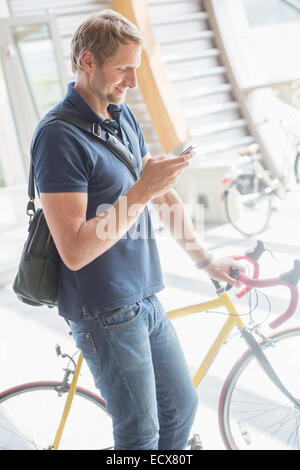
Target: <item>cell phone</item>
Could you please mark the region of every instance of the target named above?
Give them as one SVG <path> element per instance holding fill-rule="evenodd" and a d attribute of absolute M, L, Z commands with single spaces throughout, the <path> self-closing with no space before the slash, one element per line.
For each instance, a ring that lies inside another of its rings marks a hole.
<path fill-rule="evenodd" d="M 189 147 L 184 150 L 184 151 L 179 154 L 179 156 L 181 156 L 192 151 L 198 147 L 196 146 L 190 145 Z"/>

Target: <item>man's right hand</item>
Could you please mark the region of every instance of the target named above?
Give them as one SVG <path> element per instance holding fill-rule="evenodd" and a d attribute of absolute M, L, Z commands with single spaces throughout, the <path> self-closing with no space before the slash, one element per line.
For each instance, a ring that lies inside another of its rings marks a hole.
<path fill-rule="evenodd" d="M 143 187 L 143 191 L 147 199 L 150 200 L 163 194 L 173 187 L 183 172 L 189 165 L 189 161 L 195 154 L 193 151 L 184 155 L 170 158 L 164 156 L 154 157 L 148 157 L 138 184 Z"/>

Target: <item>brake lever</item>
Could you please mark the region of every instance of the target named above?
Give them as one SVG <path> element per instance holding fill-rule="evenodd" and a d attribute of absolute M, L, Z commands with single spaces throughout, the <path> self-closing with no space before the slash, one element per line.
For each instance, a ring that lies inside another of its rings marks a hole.
<path fill-rule="evenodd" d="M 230 266 L 229 275 L 229 276 L 236 280 L 238 280 L 238 277 L 241 271 L 237 269 L 235 269 L 231 267 Z"/>
<path fill-rule="evenodd" d="M 216 290 L 217 294 L 221 294 L 223 291 L 224 290 L 220 283 L 216 280 L 212 278 L 209 279 L 212 281 L 212 282 Z"/>
<path fill-rule="evenodd" d="M 230 267 L 229 272 L 229 276 L 233 278 L 234 279 L 238 280 L 238 276 L 241 271 Z M 225 290 L 225 291 L 229 291 L 233 286 L 232 284 L 228 283 L 227 284 Z"/>

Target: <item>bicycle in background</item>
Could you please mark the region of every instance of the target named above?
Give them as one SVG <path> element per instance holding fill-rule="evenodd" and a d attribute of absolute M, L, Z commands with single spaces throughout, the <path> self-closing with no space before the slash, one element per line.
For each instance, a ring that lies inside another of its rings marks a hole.
<path fill-rule="evenodd" d="M 263 450 L 283 450 L 300 449 L 300 327 L 292 327 L 266 335 L 263 325 L 264 320 L 254 321 L 253 312 L 256 306 L 252 306 L 246 314 L 238 312 L 228 292 L 232 285 L 222 286 L 219 282 L 212 280 L 216 290 L 217 296 L 210 300 L 168 312 L 169 319 L 174 319 L 203 312 L 218 311 L 228 317 L 199 367 L 193 379 L 196 389 L 208 371 L 218 353 L 229 337 L 234 328 L 245 342 L 246 351 L 235 363 L 226 379 L 221 392 L 218 411 L 220 432 L 226 449 Z M 76 364 L 74 358 L 65 354 L 57 347 L 57 354 L 68 359 L 69 363 L 64 372 L 63 381 L 41 381 L 19 385 L 0 393 L 0 424 L 1 448 L 50 450 L 65 449 L 112 449 L 113 439 L 111 418 L 101 397 L 77 385 L 83 359 L 81 353 Z M 244 287 L 235 292 L 236 298 L 257 294 L 256 288 L 266 288 L 274 286 L 284 286 L 289 291 L 290 297 L 289 305 L 284 313 L 270 323 L 271 328 L 276 329 L 289 319 L 295 313 L 298 303 L 298 291 L 297 286 L 300 276 L 300 261 L 295 259 L 293 269 L 276 277 L 265 279 L 259 279 L 260 267 L 258 261 L 265 250 L 264 244 L 259 241 L 255 248 L 241 255 L 233 256 L 235 260 L 245 260 L 253 273 L 249 278 L 244 272 L 232 271 L 231 275 L 240 280 Z M 190 439 L 191 450 L 201 449 L 201 443 L 197 435 Z M 249 323 L 243 323 L 247 317 Z"/>
<path fill-rule="evenodd" d="M 232 172 L 224 177 L 221 181 L 225 185 L 225 189 L 221 196 L 225 203 L 225 209 L 228 220 L 236 230 L 248 237 L 254 236 L 264 231 L 267 227 L 274 208 L 274 200 L 278 199 L 283 200 L 288 192 L 295 190 L 295 184 L 300 184 L 300 123 L 279 121 L 280 124 L 287 138 L 288 146 L 283 160 L 283 164 L 278 178 L 273 178 L 270 173 L 262 164 L 258 144 L 253 144 L 239 152 L 240 157 L 237 161 L 236 165 Z M 294 181 L 292 181 L 292 172 Z"/>

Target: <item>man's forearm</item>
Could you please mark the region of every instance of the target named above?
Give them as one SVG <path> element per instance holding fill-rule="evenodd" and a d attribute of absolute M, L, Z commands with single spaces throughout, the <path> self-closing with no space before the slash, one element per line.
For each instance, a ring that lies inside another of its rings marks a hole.
<path fill-rule="evenodd" d="M 147 198 L 137 182 L 128 192 L 118 200 L 118 202 L 106 210 L 101 214 L 83 223 L 79 229 L 73 246 L 74 260 L 72 264 L 74 270 L 80 269 L 91 262 L 110 248 L 119 240 L 123 237 L 137 219 L 144 209 L 148 201 Z"/>
<path fill-rule="evenodd" d="M 185 210 L 184 205 L 175 191 L 172 190 L 159 197 L 151 200 L 156 210 L 157 209 L 162 220 L 176 240 L 192 259 L 196 265 L 200 265 L 212 279 L 226 282 L 236 287 L 240 287 L 240 283 L 231 277 L 229 273 L 231 267 L 244 271 L 244 267 L 233 259 L 227 258 L 219 260 L 213 260 L 208 255 L 203 246 L 198 239 L 194 226 L 189 216 Z M 169 211 L 165 210 L 168 206 Z"/>
<path fill-rule="evenodd" d="M 171 190 L 163 195 L 151 201 L 153 206 L 156 210 L 165 226 L 169 229 L 171 234 L 174 238 L 193 260 L 197 264 L 202 262 L 207 256 L 206 250 L 205 250 L 198 237 L 191 219 L 184 207 L 184 205 L 175 190 Z"/>

